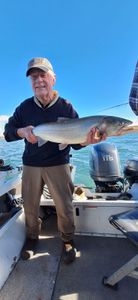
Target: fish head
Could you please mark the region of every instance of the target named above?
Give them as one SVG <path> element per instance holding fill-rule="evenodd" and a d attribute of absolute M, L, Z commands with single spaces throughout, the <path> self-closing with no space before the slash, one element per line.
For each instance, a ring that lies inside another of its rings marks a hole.
<path fill-rule="evenodd" d="M 99 129 L 101 134 L 106 133 L 107 136 L 115 136 L 120 134 L 122 129 L 126 127 L 131 124 L 132 124 L 132 121 L 131 121 L 127 119 L 122 118 L 113 116 L 104 116 L 103 121 L 102 119 Z"/>

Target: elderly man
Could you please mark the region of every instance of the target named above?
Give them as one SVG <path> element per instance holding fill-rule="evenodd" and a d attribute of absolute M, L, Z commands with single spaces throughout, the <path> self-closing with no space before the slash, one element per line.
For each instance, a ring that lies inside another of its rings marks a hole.
<path fill-rule="evenodd" d="M 26 222 L 26 230 L 27 236 L 26 241 L 21 253 L 22 259 L 28 259 L 35 251 L 39 239 L 39 235 L 41 228 L 41 221 L 39 217 L 39 207 L 41 195 L 43 191 L 44 184 L 48 184 L 47 185 L 55 204 L 57 215 L 58 228 L 61 239 L 63 243 L 64 255 L 64 262 L 68 264 L 75 260 L 76 251 L 73 239 L 74 237 L 74 224 L 72 200 L 73 189 L 73 185 L 70 174 L 69 159 L 70 146 L 77 150 L 91 143 L 96 143 L 105 139 L 105 136 L 100 137 L 97 141 L 97 129 L 94 128 L 88 135 L 86 142 L 82 145 L 68 145 L 64 150 L 59 150 L 59 146 L 57 143 L 49 142 L 38 148 L 37 137 L 33 135 L 32 129 L 33 127 L 43 123 L 55 121 L 60 117 L 64 118 L 79 118 L 71 103 L 59 96 L 57 91 L 53 90 L 56 79 L 56 77 L 51 64 L 47 58 L 34 58 L 29 62 L 26 76 L 30 76 L 34 96 L 23 101 L 16 109 L 12 117 L 10 117 L 8 122 L 5 127 L 5 138 L 7 142 L 24 139 L 25 143 L 25 149 L 23 155 L 23 166 L 22 189 L 22 194 L 24 202 L 24 207 Z"/>

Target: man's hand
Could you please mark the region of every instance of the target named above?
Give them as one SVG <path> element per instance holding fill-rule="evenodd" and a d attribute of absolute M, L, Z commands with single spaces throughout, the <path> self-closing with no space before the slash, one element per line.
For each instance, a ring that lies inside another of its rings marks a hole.
<path fill-rule="evenodd" d="M 91 129 L 87 136 L 87 138 L 86 142 L 81 144 L 82 146 L 86 146 L 90 144 L 95 144 L 100 142 L 106 140 L 106 135 L 105 133 L 101 135 L 98 129 L 94 127 L 94 128 Z"/>
<path fill-rule="evenodd" d="M 24 138 L 29 142 L 33 144 L 37 143 L 37 137 L 33 134 L 32 130 L 33 128 L 34 127 L 30 125 L 30 126 L 25 127 L 23 128 L 19 128 L 17 131 L 17 135 L 18 133 L 19 137 Z"/>

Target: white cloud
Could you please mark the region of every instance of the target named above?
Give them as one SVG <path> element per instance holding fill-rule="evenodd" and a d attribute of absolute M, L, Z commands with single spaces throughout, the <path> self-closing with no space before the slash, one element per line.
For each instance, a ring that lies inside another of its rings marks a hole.
<path fill-rule="evenodd" d="M 4 115 L 0 115 L 0 138 L 4 137 L 3 136 L 3 133 L 5 124 L 7 121 L 9 117 L 10 116 Z"/>
<path fill-rule="evenodd" d="M 0 115 L 0 121 L 7 121 L 9 117 L 10 116 L 4 115 Z"/>

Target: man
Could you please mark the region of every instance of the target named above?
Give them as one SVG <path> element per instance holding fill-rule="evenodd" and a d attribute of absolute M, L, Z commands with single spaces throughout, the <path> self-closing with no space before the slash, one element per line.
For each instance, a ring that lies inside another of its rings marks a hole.
<path fill-rule="evenodd" d="M 57 215 L 58 228 L 60 236 L 64 246 L 64 261 L 68 264 L 75 260 L 76 252 L 73 240 L 74 234 L 74 225 L 72 199 L 73 189 L 73 184 L 71 180 L 69 162 L 69 158 L 70 144 L 63 150 L 59 150 L 59 144 L 50 142 L 45 143 L 42 147 L 38 147 L 37 138 L 32 131 L 33 127 L 43 123 L 55 121 L 60 117 L 71 118 L 78 118 L 78 115 L 71 104 L 67 101 L 59 96 L 57 91 L 53 90 L 56 78 L 52 65 L 46 58 L 34 58 L 29 62 L 26 76 L 30 76 L 34 96 L 22 102 L 16 109 L 12 117 L 10 117 L 8 122 L 5 127 L 5 133 L 4 133 L 6 141 L 13 141 L 21 139 L 24 139 L 25 143 L 25 149 L 23 155 L 23 166 L 22 189 L 22 194 L 24 202 L 24 207 L 26 222 L 26 229 L 27 235 L 26 242 L 22 250 L 21 255 L 23 259 L 28 259 L 32 253 L 33 255 L 38 241 L 39 235 L 41 228 L 41 221 L 39 217 L 39 210 L 40 198 L 43 191 L 44 184 L 48 184 L 47 185 L 55 204 Z M 86 142 L 82 145 L 71 145 L 75 150 L 79 149 L 88 144 L 98 142 L 107 138 L 103 135 L 97 139 L 97 129 L 93 128 L 88 135 Z"/>

